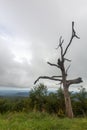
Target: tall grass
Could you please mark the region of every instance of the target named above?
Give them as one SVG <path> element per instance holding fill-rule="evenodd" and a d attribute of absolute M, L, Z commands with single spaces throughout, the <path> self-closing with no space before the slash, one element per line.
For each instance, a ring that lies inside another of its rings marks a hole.
<path fill-rule="evenodd" d="M 15 112 L 13 113 L 9 113 L 1 115 L 0 116 L 0 130 L 87 130 L 87 118 L 76 118 L 72 119 L 64 118 L 58 118 L 58 117 L 54 115 L 50 115 L 46 113 L 39 113 L 41 112 L 33 113 L 34 112 L 28 113 L 22 113 L 24 112 L 20 113 Z"/>

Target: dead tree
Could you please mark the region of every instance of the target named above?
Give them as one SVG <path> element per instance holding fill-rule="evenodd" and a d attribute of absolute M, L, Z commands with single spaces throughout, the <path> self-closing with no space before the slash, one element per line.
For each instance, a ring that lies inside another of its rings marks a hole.
<path fill-rule="evenodd" d="M 64 93 L 65 102 L 66 112 L 66 116 L 70 118 L 73 118 L 73 112 L 72 108 L 71 101 L 69 93 L 69 86 L 73 84 L 77 84 L 83 82 L 82 79 L 83 78 L 77 77 L 79 78 L 69 80 L 67 79 L 67 75 L 70 65 L 66 68 L 65 63 L 65 61 L 71 62 L 71 60 L 70 60 L 65 57 L 68 50 L 71 44 L 73 39 L 75 38 L 79 39 L 79 38 L 76 34 L 75 30 L 74 29 L 74 22 L 72 22 L 72 34 L 69 42 L 65 49 L 64 48 L 63 46 L 64 40 L 62 40 L 62 35 L 59 40 L 59 44 L 57 48 L 57 49 L 60 48 L 60 58 L 58 58 L 57 63 L 57 64 L 52 63 L 48 62 L 47 63 L 51 66 L 53 66 L 59 69 L 60 69 L 61 73 L 61 75 L 59 76 L 50 76 L 52 77 L 46 76 L 42 76 L 38 77 L 36 81 L 35 80 L 34 84 L 41 79 L 48 79 L 56 81 L 58 81 L 63 85 Z"/>

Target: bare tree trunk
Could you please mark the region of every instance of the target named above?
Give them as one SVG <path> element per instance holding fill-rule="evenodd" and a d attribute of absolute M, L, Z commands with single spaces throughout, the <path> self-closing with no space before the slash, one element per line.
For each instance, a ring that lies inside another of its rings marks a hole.
<path fill-rule="evenodd" d="M 36 81 L 34 83 L 35 85 L 38 80 L 39 82 L 39 79 L 48 79 L 56 81 L 60 81 L 60 84 L 63 84 L 64 92 L 65 103 L 66 109 L 66 116 L 70 118 L 73 118 L 73 113 L 72 108 L 71 101 L 68 89 L 69 89 L 69 86 L 73 84 L 77 84 L 83 82 L 81 77 L 75 78 L 76 79 L 67 80 L 67 73 L 70 66 L 70 64 L 66 69 L 65 63 L 64 65 L 65 61 L 71 62 L 71 60 L 70 60 L 65 57 L 68 50 L 71 44 L 73 39 L 76 38 L 80 39 L 79 38 L 76 34 L 75 30 L 74 29 L 74 22 L 72 22 L 72 34 L 69 42 L 65 49 L 63 48 L 63 44 L 64 40 L 62 40 L 62 35 L 59 40 L 59 44 L 57 48 L 57 49 L 60 48 L 60 53 L 61 57 L 58 58 L 57 63 L 58 64 L 52 64 L 54 63 L 46 62 L 51 66 L 53 66 L 59 69 L 60 69 L 61 73 L 61 75 L 54 76 L 48 77 L 50 76 L 42 76 L 38 77 Z"/>
<path fill-rule="evenodd" d="M 66 112 L 66 116 L 70 118 L 73 118 L 73 113 L 72 108 L 71 101 L 68 89 L 67 87 L 64 87 L 64 94 L 65 102 Z"/>

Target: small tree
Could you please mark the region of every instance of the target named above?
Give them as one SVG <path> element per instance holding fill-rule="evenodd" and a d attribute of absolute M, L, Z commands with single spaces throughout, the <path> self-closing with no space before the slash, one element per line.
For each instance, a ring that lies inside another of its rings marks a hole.
<path fill-rule="evenodd" d="M 60 69 L 61 73 L 61 75 L 59 76 L 50 76 L 52 77 L 46 76 L 42 76 L 38 77 L 36 81 L 34 83 L 35 85 L 38 80 L 39 82 L 39 79 L 48 79 L 56 81 L 61 81 L 59 82 L 63 85 L 64 93 L 65 102 L 66 112 L 67 117 L 72 118 L 73 118 L 73 113 L 72 108 L 71 101 L 69 93 L 69 86 L 73 84 L 77 84 L 82 82 L 82 79 L 80 77 L 75 79 L 68 80 L 67 77 L 67 73 L 70 66 L 70 64 L 67 69 L 65 66 L 65 61 L 71 62 L 72 61 L 66 58 L 65 57 L 68 50 L 71 44 L 73 39 L 75 38 L 79 39 L 79 38 L 76 34 L 75 30 L 74 29 L 74 22 L 72 22 L 72 34 L 69 42 L 65 49 L 64 48 L 63 46 L 64 40 L 62 40 L 62 35 L 59 40 L 59 44 L 57 49 L 60 48 L 60 58 L 58 58 L 57 63 L 58 64 L 52 64 L 54 63 L 46 62 L 51 66 L 53 66 L 59 69 Z"/>
<path fill-rule="evenodd" d="M 30 100 L 31 98 L 31 105 L 34 110 L 35 111 L 39 111 L 37 110 L 41 111 L 44 111 L 44 105 L 46 101 L 45 97 L 47 96 L 47 87 L 43 84 L 39 84 L 38 86 L 33 88 L 30 92 L 29 95 Z"/>
<path fill-rule="evenodd" d="M 80 91 L 75 94 L 74 95 L 73 100 L 74 98 L 75 106 L 74 106 L 77 110 L 77 114 L 84 114 L 82 115 L 85 117 L 87 113 L 87 93 L 86 89 L 82 86 L 80 87 Z M 76 103 L 75 101 L 76 99 Z M 79 113 L 79 112 L 80 112 L 81 113 Z"/>

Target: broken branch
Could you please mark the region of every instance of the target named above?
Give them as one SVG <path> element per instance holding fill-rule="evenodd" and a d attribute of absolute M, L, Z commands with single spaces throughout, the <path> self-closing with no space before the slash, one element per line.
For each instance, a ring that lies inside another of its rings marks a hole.
<path fill-rule="evenodd" d="M 62 76 L 52 76 L 52 78 L 62 78 Z"/>
<path fill-rule="evenodd" d="M 79 77 L 79 78 L 71 80 L 68 80 L 67 82 L 68 86 L 72 84 L 77 84 L 83 82 L 82 80 L 83 79 Z"/>
<path fill-rule="evenodd" d="M 60 68 L 57 64 L 53 64 L 49 62 L 47 62 L 49 65 L 54 66 L 58 68 Z"/>
<path fill-rule="evenodd" d="M 69 65 L 66 70 L 66 75 L 68 71 L 71 65 Z"/>
<path fill-rule="evenodd" d="M 63 59 L 69 62 L 70 62 L 72 61 L 66 58 Z"/>
<path fill-rule="evenodd" d="M 33 83 L 35 84 L 41 79 L 48 79 L 56 81 L 61 81 L 63 80 L 59 79 L 55 78 L 57 79 L 53 78 L 53 76 L 51 77 L 45 76 L 41 76 L 39 77 L 38 77 L 36 81 Z"/>

